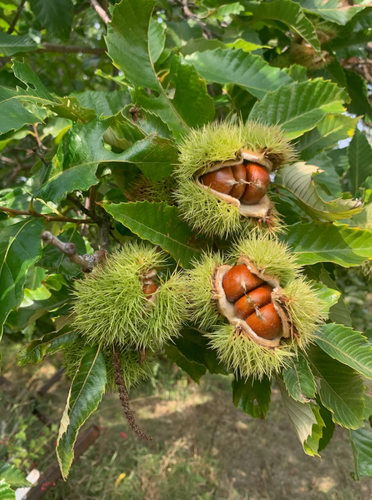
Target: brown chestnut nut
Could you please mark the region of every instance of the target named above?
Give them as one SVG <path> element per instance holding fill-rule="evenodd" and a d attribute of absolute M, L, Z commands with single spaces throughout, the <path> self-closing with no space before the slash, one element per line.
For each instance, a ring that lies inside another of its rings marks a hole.
<path fill-rule="evenodd" d="M 251 273 L 245 264 L 241 264 L 235 266 L 228 271 L 224 276 L 222 282 L 223 288 L 225 292 L 227 300 L 230 302 L 234 302 L 247 293 L 265 283 L 259 278 L 255 275 Z"/>
<path fill-rule="evenodd" d="M 274 307 L 273 303 L 270 303 L 249 316 L 246 320 L 246 322 L 251 329 L 260 337 L 266 339 L 271 340 L 281 335 L 283 330 L 281 319 Z"/>
<path fill-rule="evenodd" d="M 154 280 L 151 278 L 149 278 L 144 281 L 142 289 L 146 297 L 149 298 L 155 293 L 158 287 Z"/>
<path fill-rule="evenodd" d="M 207 186 L 214 190 L 224 194 L 229 194 L 231 190 L 234 183 L 234 177 L 232 171 L 230 167 L 225 167 L 218 170 L 204 174 L 201 178 L 202 183 Z"/>
<path fill-rule="evenodd" d="M 246 181 L 247 177 L 247 171 L 245 166 L 242 162 L 240 165 L 236 165 L 232 167 L 232 171 L 234 178 L 237 183 L 233 185 L 232 189 L 229 194 L 236 199 L 240 199 L 243 195 L 247 185 L 245 181 Z"/>
<path fill-rule="evenodd" d="M 263 197 L 266 193 L 270 182 L 270 176 L 269 172 L 266 168 L 256 164 L 252 163 L 248 163 L 246 166 L 247 176 L 247 181 L 251 184 L 248 184 L 242 197 L 241 202 L 248 205 L 253 205 L 258 203 Z"/>
<path fill-rule="evenodd" d="M 269 285 L 264 285 L 253 290 L 239 299 L 235 304 L 235 312 L 236 316 L 240 318 L 245 320 L 249 316 L 255 312 L 256 307 L 260 308 L 270 303 L 271 301 L 271 294 L 273 290 Z"/>

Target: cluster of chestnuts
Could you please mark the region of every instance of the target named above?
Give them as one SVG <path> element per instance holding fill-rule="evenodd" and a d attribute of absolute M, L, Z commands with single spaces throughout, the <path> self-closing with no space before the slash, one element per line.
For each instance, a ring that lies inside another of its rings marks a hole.
<path fill-rule="evenodd" d="M 237 318 L 244 320 L 254 333 L 264 339 L 272 340 L 283 335 L 283 327 L 281 318 L 275 307 L 275 303 L 272 301 L 273 287 L 253 273 L 248 268 L 246 264 L 242 263 L 234 266 L 223 275 L 222 282 L 222 286 L 226 296 L 227 301 L 234 304 L 234 313 Z"/>
<path fill-rule="evenodd" d="M 248 205 L 255 205 L 260 202 L 267 192 L 270 181 L 270 174 L 268 169 L 264 166 L 243 160 L 240 164 L 219 168 L 216 170 L 211 170 L 207 173 L 201 176 L 201 182 L 212 190 L 227 195 L 238 200 L 243 204 Z M 241 154 L 244 155 L 244 150 Z"/>

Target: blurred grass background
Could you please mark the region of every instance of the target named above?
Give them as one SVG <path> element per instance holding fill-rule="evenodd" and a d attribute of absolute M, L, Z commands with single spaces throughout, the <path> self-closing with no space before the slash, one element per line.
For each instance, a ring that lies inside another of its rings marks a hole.
<path fill-rule="evenodd" d="M 141 427 L 154 438 L 152 442 L 142 441 L 133 435 L 124 417 L 116 394 L 106 394 L 98 410 L 82 429 L 94 423 L 101 426 L 101 436 L 73 466 L 67 483 L 60 480 L 44 495 L 45 500 L 121 499 L 132 500 L 278 500 L 290 498 L 316 500 L 363 500 L 372 498 L 372 481 L 367 477 L 356 483 L 349 475 L 353 468 L 353 460 L 346 430 L 337 429 L 331 444 L 322 454 L 322 460 L 306 456 L 289 423 L 277 387 L 273 387 L 271 410 L 267 420 L 257 420 L 236 409 L 231 402 L 230 378 L 220 376 L 205 376 L 199 386 L 190 380 L 187 375 L 164 358 L 159 360 L 157 372 L 153 379 L 131 393 L 132 408 Z M 69 384 L 65 376 L 42 398 L 36 397 L 39 409 L 52 418 L 54 423 L 51 429 L 46 428 L 32 412 L 35 404 L 32 394 L 61 367 L 61 357 L 48 358 L 38 367 L 16 367 L 13 360 L 20 346 L 5 340 L 3 374 L 13 385 L 1 385 L 0 434 L 0 460 L 9 459 L 27 473 L 34 467 L 42 471 L 49 467 L 56 459 L 54 450 L 58 427 L 67 396 Z"/>

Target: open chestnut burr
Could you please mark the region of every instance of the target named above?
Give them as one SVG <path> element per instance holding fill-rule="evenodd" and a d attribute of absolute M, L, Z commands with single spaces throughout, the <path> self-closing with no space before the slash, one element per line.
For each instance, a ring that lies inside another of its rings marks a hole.
<path fill-rule="evenodd" d="M 189 282 L 189 300 L 191 311 L 191 319 L 209 340 L 209 346 L 216 351 L 221 362 L 243 378 L 252 377 L 261 379 L 264 375 L 270 377 L 288 365 L 299 349 L 305 350 L 314 338 L 314 333 L 325 317 L 326 305 L 319 297 L 317 291 L 302 273 L 296 256 L 288 246 L 273 236 L 256 232 L 247 237 L 236 240 L 227 257 L 221 253 L 208 252 L 201 258 L 199 263 L 188 272 Z"/>
<path fill-rule="evenodd" d="M 209 236 L 224 237 L 235 234 L 241 236 L 247 235 L 252 228 L 258 228 L 268 232 L 274 232 L 281 227 L 279 215 L 270 199 L 269 188 L 271 174 L 294 162 L 296 158 L 295 146 L 287 139 L 284 131 L 277 125 L 268 126 L 260 122 L 252 121 L 233 123 L 225 121 L 218 123 L 211 123 L 200 129 L 191 130 L 179 145 L 180 154 L 179 161 L 174 170 L 176 185 L 174 196 L 182 217 L 196 230 Z"/>
<path fill-rule="evenodd" d="M 272 163 L 266 158 L 264 154 L 254 153 L 248 150 L 242 149 L 237 160 L 217 163 L 206 173 L 195 177 L 195 182 L 204 189 L 210 190 L 214 195 L 228 203 L 237 207 L 242 215 L 250 217 L 265 218 L 271 210 L 272 205 L 268 196 L 267 192 L 270 182 L 270 173 L 273 169 Z"/>
<path fill-rule="evenodd" d="M 274 348 L 279 346 L 281 339 L 290 337 L 290 331 L 287 317 L 280 300 L 282 290 L 278 281 L 274 278 L 266 275 L 255 267 L 253 263 L 246 257 L 241 257 L 235 266 L 223 265 L 217 268 L 214 282 L 217 293 L 218 307 L 222 314 L 245 335 L 258 344 L 268 348 Z"/>

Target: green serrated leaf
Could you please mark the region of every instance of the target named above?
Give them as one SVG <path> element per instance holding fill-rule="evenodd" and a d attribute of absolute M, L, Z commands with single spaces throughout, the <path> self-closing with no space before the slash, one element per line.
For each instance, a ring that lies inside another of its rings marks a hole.
<path fill-rule="evenodd" d="M 213 99 L 208 95 L 206 82 L 200 78 L 195 69 L 194 66 L 186 64 L 184 60 L 180 57 L 174 57 L 172 62 L 171 73 L 171 77 L 176 87 L 176 91 L 172 103 L 175 108 L 186 124 L 191 127 L 199 127 L 213 120 L 215 113 Z"/>
<path fill-rule="evenodd" d="M 106 117 L 113 116 L 120 112 L 123 108 L 131 103 L 132 99 L 129 91 L 123 91 L 117 90 L 110 92 L 97 91 L 85 90 L 87 91 L 72 94 L 72 96 L 76 98 L 79 104 L 82 108 L 94 110 L 97 117 Z"/>
<path fill-rule="evenodd" d="M 10 486 L 14 488 L 17 488 L 31 486 L 31 482 L 27 481 L 23 473 L 13 465 L 5 462 L 0 462 L 0 481 L 3 480 Z"/>
<path fill-rule="evenodd" d="M 17 130 L 28 124 L 34 124 L 40 121 L 37 117 L 23 107 L 21 103 L 19 102 L 17 93 L 13 90 L 0 87 L 0 112 L 1 116 L 0 129 L 0 135 L 8 132 L 11 130 Z"/>
<path fill-rule="evenodd" d="M 47 299 L 41 298 L 37 301 L 35 297 L 31 299 L 31 305 L 23 304 L 17 310 L 13 310 L 9 315 L 5 323 L 14 330 L 22 330 L 50 311 L 54 311 L 56 316 L 58 314 L 58 310 L 70 302 L 71 298 L 70 290 L 66 287 L 63 287 L 59 290 L 50 290 L 45 287 L 41 287 L 41 293 L 46 293 L 49 295 Z M 25 298 L 28 294 L 26 289 Z"/>
<path fill-rule="evenodd" d="M 352 225 L 359 228 L 364 229 L 372 230 L 372 203 L 367 203 L 369 204 L 364 205 L 363 211 L 355 216 L 352 221 Z"/>
<path fill-rule="evenodd" d="M 116 66 L 124 72 L 125 76 L 135 87 L 135 102 L 138 107 L 142 107 L 158 115 L 169 127 L 173 132 L 176 138 L 180 138 L 187 130 L 187 126 L 168 98 L 157 77 L 150 54 L 149 45 L 149 31 L 152 13 L 156 0 L 138 0 L 134 3 L 130 0 L 121 0 L 114 8 L 112 21 L 109 25 L 106 38 L 108 53 Z M 157 92 L 158 96 L 150 96 L 140 91 L 141 86 Z M 136 29 L 132 30 L 134 25 Z"/>
<path fill-rule="evenodd" d="M 59 0 L 55 1 L 45 0 L 29 0 L 31 8 L 41 25 L 58 38 L 65 39 L 69 37 L 72 25 L 74 14 L 74 6 L 71 0 Z"/>
<path fill-rule="evenodd" d="M 332 439 L 335 428 L 335 425 L 332 419 L 332 413 L 328 409 L 323 406 L 317 397 L 317 402 L 319 406 L 320 415 L 325 425 L 323 429 L 322 436 L 319 442 L 319 446 L 318 451 L 320 452 L 326 448 Z"/>
<path fill-rule="evenodd" d="M 327 115 L 319 122 L 316 128 L 304 134 L 299 140 L 297 146 L 302 160 L 307 161 L 316 156 L 323 151 L 332 148 L 337 145 L 340 140 L 348 139 L 353 136 L 354 130 L 361 117 L 351 118 L 345 115 Z"/>
<path fill-rule="evenodd" d="M 343 68 L 344 73 L 346 78 L 347 86 L 347 90 L 351 100 L 350 104 L 347 107 L 349 113 L 353 113 L 357 115 L 365 115 L 369 122 L 372 118 L 372 108 L 371 104 L 369 100 L 369 91 L 367 82 L 362 76 L 358 74 L 353 71 Z M 372 33 L 370 37 L 372 40 Z"/>
<path fill-rule="evenodd" d="M 296 254 L 298 262 L 302 265 L 312 265 L 319 262 L 331 262 L 346 267 L 359 266 L 366 260 L 372 258 L 372 232 L 350 227 L 346 225 L 336 225 L 329 223 L 312 222 L 307 224 L 299 223 L 290 226 L 284 238 Z"/>
<path fill-rule="evenodd" d="M 18 61 L 14 61 L 13 66 L 13 70 L 16 77 L 26 85 L 26 89 L 21 88 L 13 89 L 4 87 L 0 87 L 0 114 L 1 118 L 0 125 L 0 134 L 6 133 L 11 130 L 17 130 L 28 124 L 34 124 L 43 120 L 24 108 L 21 102 L 33 103 L 38 105 L 53 106 L 60 101 L 53 97 L 47 90 L 38 77 L 27 64 Z"/>
<path fill-rule="evenodd" d="M 330 41 L 324 46 L 325 50 L 334 51 L 339 59 L 351 57 L 355 56 L 359 57 L 363 57 L 364 47 L 372 38 L 372 31 L 370 22 L 371 12 L 370 10 L 366 11 L 357 16 L 342 29 L 338 32 L 338 36 Z M 358 18 L 358 22 L 354 21 Z M 363 23 L 360 22 L 364 19 Z"/>
<path fill-rule="evenodd" d="M 211 13 L 210 17 L 217 19 L 221 21 L 225 21 L 227 22 L 231 21 L 231 17 L 229 16 L 235 15 L 239 15 L 243 10 L 244 12 L 244 7 L 239 3 L 241 2 L 235 2 L 225 5 L 223 5 L 217 8 Z"/>
<path fill-rule="evenodd" d="M 305 453 L 310 456 L 316 456 L 320 457 L 319 453 L 318 453 L 323 432 L 325 425 L 320 413 L 319 408 L 315 405 L 311 403 L 311 408 L 316 419 L 316 424 L 313 425 L 311 434 L 308 438 L 303 444 Z"/>
<path fill-rule="evenodd" d="M 156 2 L 155 0 L 138 0 L 135 2 L 128 0 L 124 0 L 116 4 L 113 12 L 112 21 L 108 26 L 107 36 L 105 37 L 109 55 L 113 60 L 115 65 L 125 73 L 126 78 L 136 86 L 142 86 L 157 91 L 162 91 L 161 86 L 156 76 L 149 52 L 149 29 L 152 12 Z"/>
<path fill-rule="evenodd" d="M 309 402 L 309 400 L 315 398 L 316 388 L 314 377 L 306 359 L 302 353 L 298 351 L 298 358 L 292 358 L 287 369 L 282 372 L 284 382 L 287 390 L 290 396 L 297 401 L 304 403 Z"/>
<path fill-rule="evenodd" d="M 59 97 L 59 103 L 51 107 L 52 111 L 62 118 L 68 119 L 76 122 L 77 121 L 80 123 L 86 123 L 92 120 L 97 116 L 94 110 L 84 108 L 80 105 L 78 100 L 75 96 L 71 95 L 66 97 Z"/>
<path fill-rule="evenodd" d="M 357 371 L 367 378 L 372 380 L 372 347 L 366 338 L 361 333 L 343 325 L 331 324 L 322 325 L 315 334 L 315 339 L 318 346 L 330 356 L 335 359 L 349 366 Z"/>
<path fill-rule="evenodd" d="M 362 211 L 363 206 L 359 200 L 344 199 L 340 198 L 336 200 L 328 201 L 324 201 L 318 193 L 313 178 L 321 172 L 317 166 L 307 164 L 302 162 L 298 162 L 290 166 L 284 167 L 276 178 L 275 183 L 279 188 L 283 188 L 288 192 L 295 197 L 295 201 L 307 214 L 316 219 L 321 219 L 331 221 L 347 219 Z"/>
<path fill-rule="evenodd" d="M 343 103 L 348 102 L 349 99 L 345 91 L 332 82 L 319 79 L 308 81 L 283 86 L 274 92 L 268 92 L 261 102 L 256 102 L 250 114 L 249 118 L 253 120 L 259 120 L 263 121 L 269 125 L 280 124 L 285 131 L 288 138 L 293 139 L 298 137 L 315 127 L 326 114 L 333 113 L 343 113 L 345 110 Z"/>
<path fill-rule="evenodd" d="M 333 322 L 342 324 L 348 326 L 352 326 L 352 323 L 350 313 L 346 305 L 344 298 L 341 295 L 339 299 L 331 308 L 329 312 L 329 319 Z M 319 278 L 324 284 L 333 289 L 339 291 L 337 285 L 328 272 L 322 267 Z"/>
<path fill-rule="evenodd" d="M 101 351 L 100 346 L 95 346 L 86 352 L 82 359 L 78 370 L 72 382 L 66 406 L 61 420 L 56 450 L 58 460 L 63 478 L 67 478 L 74 456 L 74 446 L 77 436 L 79 430 L 86 420 L 97 408 L 102 399 L 104 393 L 107 380 L 105 360 Z"/>
<path fill-rule="evenodd" d="M 14 75 L 25 84 L 26 89 L 18 87 L 16 91 L 12 90 L 13 99 L 21 100 L 23 102 L 39 105 L 50 108 L 61 117 L 67 118 L 75 121 L 78 120 L 84 123 L 89 121 L 95 118 L 95 112 L 89 109 L 83 108 L 79 103 L 77 98 L 73 96 L 64 97 L 60 97 L 50 94 L 37 75 L 26 63 L 22 63 L 18 61 L 14 61 L 13 66 Z M 40 117 L 37 121 L 41 121 Z"/>
<path fill-rule="evenodd" d="M 310 161 L 309 164 L 319 167 L 321 169 L 319 174 L 313 177 L 316 188 L 321 191 L 321 195 L 327 202 L 342 197 L 342 192 L 340 178 L 332 161 L 326 152 L 322 152 Z"/>
<path fill-rule="evenodd" d="M 283 72 L 284 71 L 291 77 L 293 81 L 298 82 L 306 82 L 307 80 L 307 68 L 298 64 L 294 64 L 287 68 L 283 68 Z"/>
<path fill-rule="evenodd" d="M 51 95 L 35 72 L 25 63 L 14 60 L 12 70 L 13 68 L 14 75 L 26 85 L 26 89 L 17 88 L 18 99 L 26 100 L 33 102 L 44 105 L 54 105 L 59 103 L 59 99 L 56 97 Z"/>
<path fill-rule="evenodd" d="M 328 21 L 336 23 L 340 25 L 344 25 L 348 22 L 359 12 L 366 8 L 367 5 L 361 6 L 346 6 L 338 0 L 297 0 L 304 10 L 312 14 L 315 14 Z"/>
<path fill-rule="evenodd" d="M 232 400 L 235 407 L 255 418 L 265 418 L 269 409 L 271 398 L 271 381 L 265 376 L 261 381 L 251 378 L 246 380 L 239 378 L 235 378 L 232 382 Z"/>
<path fill-rule="evenodd" d="M 0 312 L 0 339 L 3 329 L 3 325 L 7 318 L 11 310 L 17 307 L 21 304 L 23 297 L 23 291 L 28 269 L 41 257 L 41 242 L 40 235 L 44 227 L 44 223 L 41 219 L 28 218 L 16 224 L 5 227 L 0 232 L 0 301 L 1 305 Z"/>
<path fill-rule="evenodd" d="M 102 202 L 103 208 L 126 227 L 143 239 L 151 241 L 154 244 L 159 245 L 183 266 L 187 268 L 192 265 L 192 261 L 200 256 L 200 251 L 190 244 L 193 234 L 189 226 L 180 220 L 178 208 L 169 206 L 164 203 L 152 203 L 145 201 L 144 202 L 111 204 Z"/>
<path fill-rule="evenodd" d="M 189 361 L 177 348 L 175 345 L 169 344 L 164 347 L 166 356 L 172 361 L 174 362 L 191 377 L 192 380 L 199 384 L 201 376 L 204 376 L 207 370 L 205 366 L 199 363 L 193 361 Z"/>
<path fill-rule="evenodd" d="M 169 20 L 171 21 L 167 21 L 167 32 L 172 40 L 175 46 L 179 48 L 186 44 L 191 38 L 197 39 L 202 37 L 203 35 L 202 27 L 197 23 L 190 22 L 185 20 L 180 21 L 180 20 L 175 21 Z"/>
<path fill-rule="evenodd" d="M 249 42 L 241 38 L 239 38 L 233 42 L 229 43 L 228 42 L 225 46 L 224 43 L 221 48 L 227 48 L 240 49 L 244 51 L 245 52 L 250 52 L 263 48 L 271 48 L 268 46 L 260 45 L 255 43 Z M 218 48 L 218 46 L 216 47 L 212 47 L 214 48 Z"/>
<path fill-rule="evenodd" d="M 277 68 L 269 66 L 264 60 L 259 57 L 245 52 L 241 50 L 218 49 L 201 52 L 197 52 L 186 57 L 186 60 L 195 66 L 199 74 L 208 82 L 218 83 L 223 85 L 233 83 L 242 87 L 259 99 L 263 98 L 267 92 L 278 89 L 282 85 L 288 85 L 293 82 L 289 76 Z"/>
<path fill-rule="evenodd" d="M 135 163 L 151 180 L 159 180 L 163 177 L 170 175 L 178 157 L 176 149 L 169 140 L 152 135 L 138 141 L 122 153 L 117 154 L 104 148 L 103 137 L 104 133 L 112 122 L 113 118 L 102 120 L 96 119 L 85 125 L 75 124 L 65 135 L 54 158 L 50 169 L 45 178 L 43 185 L 35 195 L 40 198 L 57 202 L 61 200 L 69 193 L 75 190 L 85 190 L 98 182 L 96 175 L 98 165 L 103 162 L 117 165 L 121 163 Z"/>
<path fill-rule="evenodd" d="M 290 422 L 294 429 L 303 447 L 305 453 L 311 456 L 318 453 L 313 450 L 314 442 L 311 443 L 311 439 L 314 431 L 320 439 L 319 434 L 318 414 L 314 413 L 309 403 L 302 403 L 290 397 L 283 382 L 279 379 L 276 379 L 280 389 L 284 406 L 289 418 Z M 313 439 L 317 439 L 314 435 Z"/>
<path fill-rule="evenodd" d="M 198 39 L 191 38 L 181 49 L 180 51 L 183 56 L 189 55 L 195 52 L 203 52 L 207 50 L 213 50 L 217 48 L 227 48 L 227 45 L 221 41 L 216 39 L 196 38 Z"/>
<path fill-rule="evenodd" d="M 150 96 L 147 93 L 136 88 L 133 92 L 133 98 L 136 105 L 140 110 L 144 109 L 148 112 L 158 116 L 161 121 L 166 124 L 169 129 L 172 130 L 175 139 L 178 140 L 187 133 L 188 127 L 181 117 L 177 112 L 171 102 L 163 92 L 158 97 Z"/>
<path fill-rule="evenodd" d="M 157 19 L 151 18 L 150 25 L 149 39 L 150 53 L 151 60 L 155 64 L 158 60 L 164 48 L 165 42 L 165 34 L 164 25 L 161 21 L 160 24 Z"/>
<path fill-rule="evenodd" d="M 372 477 L 372 433 L 369 423 L 364 427 L 356 430 L 350 431 L 350 441 L 351 441 L 354 458 L 355 468 L 355 475 L 358 480 L 360 476 Z"/>
<path fill-rule="evenodd" d="M 38 364 L 43 360 L 46 355 L 51 355 L 72 345 L 78 337 L 77 332 L 70 331 L 70 327 L 66 326 L 62 330 L 46 334 L 40 339 L 33 340 L 24 348 L 18 353 L 17 359 L 17 363 L 19 366 L 23 366 L 27 364 Z"/>
<path fill-rule="evenodd" d="M 360 131 L 356 128 L 353 138 L 348 149 L 348 155 L 350 167 L 347 172 L 346 176 L 351 186 L 351 192 L 354 196 L 358 193 L 359 189 L 363 184 L 367 177 L 371 175 L 372 171 L 372 149 L 364 133 Z"/>
<path fill-rule="evenodd" d="M 281 22 L 288 26 L 288 28 L 305 40 L 309 45 L 313 47 L 316 52 L 320 54 L 320 44 L 313 24 L 308 20 L 300 6 L 296 3 L 290 0 L 275 0 L 269 3 L 245 2 L 246 12 L 252 12 L 255 21 L 271 19 Z"/>
<path fill-rule="evenodd" d="M 138 116 L 138 120 L 137 125 L 144 131 L 149 134 L 157 133 L 161 137 L 167 138 L 171 138 L 172 134 L 170 129 L 166 123 L 156 114 L 143 108 L 142 108 Z"/>
<path fill-rule="evenodd" d="M 144 130 L 141 129 L 138 121 L 135 125 L 131 116 L 127 117 L 128 111 L 128 105 L 123 111 L 123 113 L 119 113 L 113 117 L 109 127 L 104 134 L 104 141 L 111 146 L 119 149 L 126 150 L 136 142 L 144 139 L 147 135 Z M 141 116 L 144 120 L 142 109 L 141 111 Z M 157 133 L 157 130 L 150 131 Z M 130 105 L 129 109 L 131 109 Z"/>
<path fill-rule="evenodd" d="M 308 350 L 307 357 L 314 376 L 320 380 L 320 397 L 324 406 L 333 413 L 333 418 L 334 422 L 344 427 L 352 429 L 357 429 L 363 425 L 364 402 L 364 383 L 359 374 L 347 366 L 330 357 L 321 349 L 314 345 Z"/>
<path fill-rule="evenodd" d="M 6 56 L 12 56 L 16 53 L 33 51 L 38 49 L 38 45 L 27 35 L 12 35 L 2 32 L 0 34 L 0 53 Z"/>
<path fill-rule="evenodd" d="M 341 295 L 341 293 L 337 290 L 329 288 L 319 283 L 314 283 L 312 286 L 314 291 L 323 305 L 322 311 L 326 315 L 330 313 L 330 311 L 338 301 Z"/>
<path fill-rule="evenodd" d="M 1 479 L 0 482 L 0 500 L 16 500 L 15 493 L 6 482 L 5 480 Z"/>

